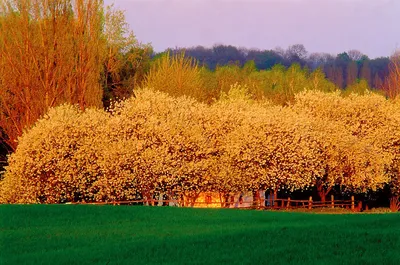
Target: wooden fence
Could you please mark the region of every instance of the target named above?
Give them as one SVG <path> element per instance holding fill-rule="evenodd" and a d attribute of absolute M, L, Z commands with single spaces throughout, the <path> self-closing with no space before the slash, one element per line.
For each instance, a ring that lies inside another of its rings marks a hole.
<path fill-rule="evenodd" d="M 235 202 L 216 201 L 200 202 L 196 202 L 193 204 L 179 200 L 137 200 L 123 201 L 105 202 L 83 203 L 67 203 L 70 204 L 81 204 L 104 205 L 137 205 L 160 206 L 190 207 L 203 208 L 232 208 L 265 209 L 307 209 L 309 210 L 319 208 L 345 208 L 354 211 L 360 211 L 362 208 L 362 202 L 360 201 L 356 202 L 353 195 L 350 200 L 335 200 L 333 196 L 331 196 L 331 200 L 323 201 L 313 201 L 312 196 L 307 200 L 294 200 L 290 198 L 282 199 L 259 199 L 251 203 L 243 204 Z M 215 207 L 215 205 L 220 205 L 220 207 Z"/>
<path fill-rule="evenodd" d="M 291 198 L 283 199 L 274 199 L 266 200 L 266 204 L 261 208 L 274 209 L 293 209 L 302 208 L 310 210 L 316 208 L 343 208 L 360 211 L 362 208 L 362 202 L 360 201 L 356 202 L 353 195 L 350 200 L 335 200 L 333 196 L 331 196 L 331 200 L 321 201 L 313 201 L 312 197 L 309 197 L 309 200 L 292 200 Z"/>

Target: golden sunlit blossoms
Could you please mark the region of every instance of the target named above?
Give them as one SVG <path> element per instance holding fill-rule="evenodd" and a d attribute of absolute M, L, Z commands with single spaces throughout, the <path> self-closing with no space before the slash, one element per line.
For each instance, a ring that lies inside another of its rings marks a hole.
<path fill-rule="evenodd" d="M 395 195 L 398 189 L 400 127 L 400 104 L 375 94 L 367 93 L 361 96 L 353 94 L 343 97 L 338 93 L 328 93 L 313 91 L 297 94 L 294 103 L 285 107 L 273 105 L 269 102 L 252 100 L 247 87 L 234 84 L 228 92 L 221 95 L 219 100 L 209 106 L 187 97 L 176 98 L 147 88 L 136 92 L 136 97 L 112 104 L 109 110 L 88 109 L 84 111 L 75 106 L 65 105 L 52 109 L 29 130 L 20 137 L 17 150 L 10 157 L 4 180 L 0 182 L 0 203 L 55 203 L 80 201 L 93 202 L 144 199 L 152 199 L 157 193 L 169 198 L 184 198 L 192 206 L 202 192 L 228 194 L 266 189 L 276 190 L 285 189 L 293 191 L 316 186 L 323 201 L 333 186 L 339 186 L 344 190 L 359 192 L 378 189 L 386 183 L 391 183 Z"/>

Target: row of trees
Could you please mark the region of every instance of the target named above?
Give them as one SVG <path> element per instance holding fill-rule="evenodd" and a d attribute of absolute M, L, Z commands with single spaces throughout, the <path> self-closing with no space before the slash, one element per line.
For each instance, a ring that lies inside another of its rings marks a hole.
<path fill-rule="evenodd" d="M 195 60 L 183 53 L 179 54 L 166 53 L 153 61 L 150 70 L 143 83 L 147 87 L 152 87 L 174 96 L 183 95 L 187 95 L 195 98 L 201 101 L 209 103 L 218 98 L 221 92 L 227 92 L 232 84 L 239 84 L 248 87 L 253 99 L 257 100 L 266 98 L 275 103 L 281 105 L 285 105 L 292 101 L 296 93 L 306 90 L 315 90 L 320 91 L 331 92 L 341 89 L 327 79 L 322 69 L 318 68 L 313 71 L 306 67 L 302 67 L 298 64 L 293 64 L 287 68 L 279 64 L 267 70 L 258 70 L 254 61 L 248 61 L 241 67 L 238 65 L 217 66 L 215 70 L 211 71 L 207 68 L 199 65 L 198 61 Z M 372 89 L 368 84 L 367 80 L 362 79 L 357 81 L 345 89 L 341 90 L 344 96 L 351 93 L 357 93 L 361 94 L 369 90 L 395 97 L 398 89 L 394 81 L 392 88 L 385 91 Z M 390 90 L 395 93 L 389 94 Z"/>
<path fill-rule="evenodd" d="M 8 203 L 55 203 L 73 201 L 109 201 L 151 198 L 153 193 L 159 191 L 182 196 L 194 201 L 201 192 L 212 191 L 227 193 L 265 189 L 301 190 L 316 186 L 323 201 L 333 186 L 339 186 L 342 191 L 364 192 L 381 188 L 386 184 L 391 185 L 392 195 L 397 201 L 399 195 L 400 127 L 400 103 L 375 94 L 341 96 L 338 92 L 330 93 L 308 91 L 297 94 L 293 103 L 285 107 L 275 105 L 267 101 L 253 101 L 246 87 L 235 85 L 210 106 L 187 97 L 174 97 L 148 89 L 137 91 L 136 97 L 112 105 L 108 111 L 97 109 L 82 110 L 75 106 L 65 105 L 53 109 L 20 138 L 18 149 L 11 156 L 4 180 L 0 182 L 0 201 Z"/>
<path fill-rule="evenodd" d="M 213 70 L 220 66 L 231 64 L 235 64 L 242 66 L 250 60 L 254 61 L 256 67 L 260 70 L 270 69 L 278 64 L 289 67 L 295 63 L 312 70 L 319 68 L 323 70 L 328 79 L 341 89 L 355 84 L 358 80 L 363 79 L 367 81 L 369 86 L 375 88 L 379 89 L 383 87 L 385 79 L 389 72 L 389 68 L 390 58 L 384 57 L 371 59 L 357 50 L 352 50 L 335 55 L 324 53 L 309 53 L 302 44 L 295 44 L 286 49 L 278 48 L 274 50 L 262 50 L 239 48 L 229 45 L 216 45 L 211 48 L 207 48 L 200 46 L 189 48 L 179 48 L 168 51 L 179 55 L 183 50 L 187 55 L 196 59 L 202 64 Z"/>
<path fill-rule="evenodd" d="M 389 70 L 396 75 L 395 67 L 387 68 L 388 58 L 372 60 L 354 50 L 334 57 L 323 54 L 308 54 L 303 45 L 294 45 L 285 50 L 263 51 L 239 49 L 232 46 L 217 45 L 210 49 L 199 47 L 186 50 L 185 59 L 178 50 L 165 54 L 154 55 L 151 46 L 142 44 L 137 41 L 125 21 L 124 13 L 111 7 L 104 7 L 102 0 L 1 0 L 0 5 L 0 152 L 17 149 L 17 138 L 50 108 L 66 102 L 73 104 L 79 104 L 82 109 L 93 106 L 107 108 L 112 100 L 130 97 L 137 87 L 149 86 L 174 95 L 189 95 L 208 103 L 219 97 L 221 91 L 227 92 L 231 84 L 237 83 L 248 86 L 254 98 L 266 97 L 276 103 L 283 105 L 292 100 L 295 93 L 304 89 L 313 89 L 329 91 L 342 87 L 337 81 L 351 79 L 347 90 L 360 93 L 371 87 L 371 76 L 378 72 L 377 83 L 381 83 Z M 397 95 L 398 87 L 394 78 L 385 81 L 385 93 L 393 97 Z M 0 155 L 0 160 L 7 159 Z M 368 61 L 369 68 L 364 67 Z M 340 71 L 335 70 L 338 65 Z"/>

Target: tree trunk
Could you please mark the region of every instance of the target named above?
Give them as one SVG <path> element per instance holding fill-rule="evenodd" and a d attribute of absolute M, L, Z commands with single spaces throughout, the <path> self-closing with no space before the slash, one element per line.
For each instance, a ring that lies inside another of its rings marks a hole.
<path fill-rule="evenodd" d="M 187 196 L 188 198 L 190 207 L 194 207 L 195 203 L 198 198 L 200 194 L 200 192 L 189 192 L 189 195 Z"/>
<path fill-rule="evenodd" d="M 324 190 L 320 191 L 319 189 L 318 194 L 320 198 L 322 203 L 325 203 L 326 201 L 326 192 Z"/>
<path fill-rule="evenodd" d="M 219 192 L 219 196 L 220 200 L 221 208 L 224 208 L 224 199 L 223 201 L 224 196 L 223 193 Z"/>
<path fill-rule="evenodd" d="M 224 208 L 229 208 L 229 193 L 225 193 L 227 194 L 224 194 Z"/>
<path fill-rule="evenodd" d="M 259 201 L 260 198 L 258 190 L 256 190 L 254 191 L 253 189 L 253 207 L 259 207 L 260 203 L 259 204 L 260 199 Z"/>
<path fill-rule="evenodd" d="M 146 190 L 145 190 L 143 191 L 142 192 L 142 197 L 145 202 L 144 201 L 144 205 L 146 205 L 151 206 L 151 202 L 149 202 L 152 198 L 150 191 Z"/>
<path fill-rule="evenodd" d="M 321 183 L 323 182 L 318 182 L 316 186 L 317 188 L 318 196 L 320 197 L 321 201 L 321 202 L 325 203 L 326 201 L 326 197 L 330 191 L 332 187 L 325 188 L 323 184 Z"/>
<path fill-rule="evenodd" d="M 230 195 L 230 203 L 229 208 L 234 206 L 235 202 L 235 199 L 234 195 Z"/>

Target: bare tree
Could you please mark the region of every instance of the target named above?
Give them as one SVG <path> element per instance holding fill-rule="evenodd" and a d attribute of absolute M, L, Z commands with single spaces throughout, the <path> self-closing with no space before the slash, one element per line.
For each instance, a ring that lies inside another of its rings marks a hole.
<path fill-rule="evenodd" d="M 333 61 L 334 59 L 335 58 L 331 55 L 327 53 L 312 53 L 308 56 L 307 63 L 308 61 L 308 66 L 312 69 L 322 66 L 330 61 Z"/>
<path fill-rule="evenodd" d="M 350 59 L 354 61 L 358 61 L 362 59 L 364 55 L 364 53 L 363 55 L 360 51 L 353 49 L 351 51 L 350 49 L 347 53 Z"/>
<path fill-rule="evenodd" d="M 304 45 L 302 44 L 297 44 L 289 46 L 286 52 L 287 57 L 290 59 L 297 59 L 302 60 L 306 59 L 308 53 Z"/>

